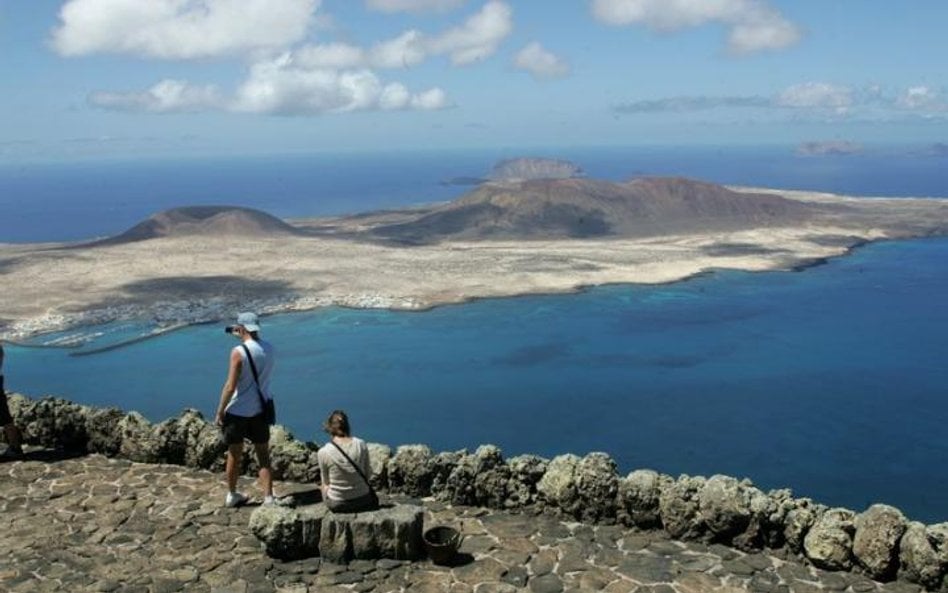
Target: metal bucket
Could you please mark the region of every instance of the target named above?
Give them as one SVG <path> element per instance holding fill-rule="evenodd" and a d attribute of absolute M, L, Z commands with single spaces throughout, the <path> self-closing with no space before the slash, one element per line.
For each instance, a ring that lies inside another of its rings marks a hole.
<path fill-rule="evenodd" d="M 425 531 L 423 535 L 423 540 L 429 557 L 433 563 L 441 565 L 451 564 L 461 544 L 463 538 L 458 530 L 448 526 L 436 526 Z"/>

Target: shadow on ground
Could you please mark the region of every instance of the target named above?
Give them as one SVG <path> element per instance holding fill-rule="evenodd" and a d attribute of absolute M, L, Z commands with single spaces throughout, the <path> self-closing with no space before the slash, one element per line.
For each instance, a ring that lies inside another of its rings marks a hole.
<path fill-rule="evenodd" d="M 32 461 L 49 463 L 85 457 L 87 453 L 83 451 L 76 451 L 56 449 L 36 449 L 34 450 L 26 450 L 23 458 L 18 460 L 0 459 L 0 463 L 16 461 Z"/>
<path fill-rule="evenodd" d="M 192 302 L 196 300 L 215 298 L 223 298 L 230 302 L 238 302 L 255 299 L 292 296 L 291 286 L 288 282 L 273 280 L 253 280 L 234 275 L 216 275 L 199 277 L 180 276 L 140 280 L 124 284 L 112 299 L 86 307 L 92 309 L 119 304 L 153 303 L 160 300 Z"/>

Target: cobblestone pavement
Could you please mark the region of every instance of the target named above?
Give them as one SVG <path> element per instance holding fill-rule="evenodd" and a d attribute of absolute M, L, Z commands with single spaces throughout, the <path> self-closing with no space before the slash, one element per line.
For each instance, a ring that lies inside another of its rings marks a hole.
<path fill-rule="evenodd" d="M 500 593 L 525 589 L 538 593 L 590 591 L 653 593 L 681 593 L 749 591 L 764 593 L 870 592 L 913 593 L 920 589 L 906 584 L 879 584 L 858 575 L 826 572 L 763 554 L 746 555 L 724 547 L 673 542 L 661 533 L 644 533 L 611 526 L 590 527 L 541 515 L 511 514 L 423 501 L 426 511 L 425 525 L 446 524 L 461 528 L 465 536 L 458 565 L 443 568 L 428 561 L 409 563 L 389 560 L 353 562 L 347 565 L 332 565 L 317 558 L 284 563 L 267 558 L 247 527 L 253 505 L 238 509 L 222 508 L 225 491 L 221 475 L 176 466 L 139 464 L 97 456 L 62 458 L 46 452 L 33 452 L 26 461 L 0 463 L 0 591 L 13 593 L 41 591 L 167 593 L 180 591 L 218 593 L 390 592 Z M 278 484 L 278 494 L 312 491 L 313 485 Z M 256 492 L 249 478 L 240 485 L 248 493 Z"/>

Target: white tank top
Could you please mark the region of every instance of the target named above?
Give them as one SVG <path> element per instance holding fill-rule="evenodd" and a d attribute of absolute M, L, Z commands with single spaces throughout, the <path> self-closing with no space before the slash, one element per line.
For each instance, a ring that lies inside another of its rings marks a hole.
<path fill-rule="evenodd" d="M 238 346 L 234 349 L 241 355 L 242 361 L 240 376 L 234 394 L 225 410 L 229 414 L 245 417 L 252 417 L 260 414 L 262 410 L 252 370 L 243 347 Z M 263 340 L 249 340 L 243 343 L 249 349 L 258 373 L 261 390 L 265 399 L 272 399 L 272 394 L 270 390 L 270 378 L 275 358 L 273 346 L 268 342 Z"/>

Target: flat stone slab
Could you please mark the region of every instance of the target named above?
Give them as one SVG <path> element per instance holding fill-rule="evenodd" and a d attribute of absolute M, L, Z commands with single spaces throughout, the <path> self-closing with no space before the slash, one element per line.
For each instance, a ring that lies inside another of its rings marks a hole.
<path fill-rule="evenodd" d="M 863 576 L 818 570 L 788 556 L 751 555 L 719 545 L 684 544 L 680 552 L 663 557 L 650 545 L 668 539 L 664 534 L 637 532 L 611 526 L 582 526 L 545 515 L 530 516 L 424 500 L 399 502 L 424 507 L 424 525 L 453 525 L 465 535 L 464 546 L 475 536 L 483 540 L 472 550 L 462 549 L 457 562 L 449 566 L 434 565 L 430 560 L 355 560 L 345 563 L 310 557 L 283 562 L 266 556 L 257 537 L 248 533 L 248 521 L 257 512 L 255 523 L 283 536 L 272 543 L 279 554 L 317 555 L 328 510 L 320 503 L 293 508 L 246 506 L 226 509 L 221 474 L 168 465 L 147 465 L 93 455 L 77 457 L 27 449 L 27 460 L 0 464 L 0 551 L 0 590 L 4 593 L 71 593 L 79 591 L 206 593 L 222 592 L 265 593 L 386 593 L 390 591 L 477 593 L 603 591 L 607 593 L 825 593 L 844 590 L 848 593 L 919 593 L 919 587 L 902 583 L 879 584 Z M 277 483 L 277 490 L 300 502 L 314 499 L 313 483 L 301 484 Z M 726 571 L 725 561 L 740 559 L 755 572 L 752 576 Z M 238 485 L 241 491 L 254 493 L 254 477 L 241 476 Z M 274 524 L 273 517 L 294 514 L 302 520 Z M 537 528 L 525 536 L 521 525 L 527 517 Z M 585 569 L 580 557 L 593 566 Z"/>
<path fill-rule="evenodd" d="M 252 512 L 249 523 L 251 531 L 262 543 L 268 556 L 284 560 L 292 560 L 318 556 L 323 518 L 330 512 L 324 504 L 314 504 L 293 508 L 277 506 L 260 506 Z"/>
<path fill-rule="evenodd" d="M 376 511 L 357 513 L 332 513 L 322 503 L 292 508 L 273 506 L 262 506 L 253 511 L 250 520 L 250 530 L 263 544 L 268 556 L 288 560 L 320 556 L 325 560 L 338 563 L 360 560 L 392 559 L 397 560 L 418 560 L 424 555 L 422 535 L 424 509 L 420 506 L 401 504 L 387 505 Z"/>

